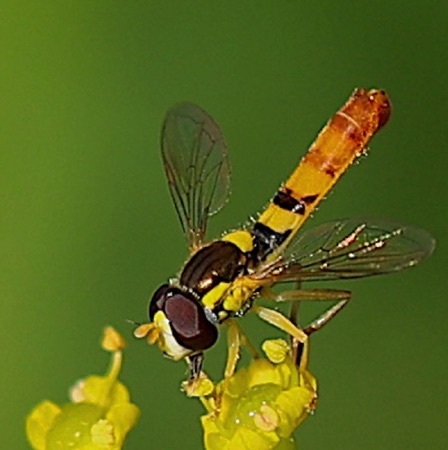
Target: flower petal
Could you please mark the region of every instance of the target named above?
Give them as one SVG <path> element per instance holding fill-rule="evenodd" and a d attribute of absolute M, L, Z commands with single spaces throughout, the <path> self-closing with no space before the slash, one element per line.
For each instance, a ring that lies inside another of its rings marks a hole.
<path fill-rule="evenodd" d="M 275 448 L 279 441 L 278 436 L 273 432 L 258 432 L 244 427 L 240 427 L 234 435 L 226 449 L 233 450 L 233 449 L 244 450 L 271 450 Z"/>
<path fill-rule="evenodd" d="M 103 412 L 101 408 L 96 405 L 83 403 L 70 404 L 70 403 L 63 406 L 60 413 L 47 433 L 47 438 L 45 450 L 75 449 L 79 450 L 91 444 L 91 427 L 101 419 Z"/>
<path fill-rule="evenodd" d="M 121 448 L 122 445 L 129 430 L 135 426 L 140 416 L 140 412 L 139 408 L 135 405 L 131 403 L 123 403 L 111 407 L 106 416 L 106 419 L 112 423 L 113 422 L 116 441 L 116 445 L 120 445 L 116 448 Z"/>
<path fill-rule="evenodd" d="M 46 440 L 48 431 L 52 426 L 56 418 L 61 413 L 61 407 L 50 401 L 43 401 L 36 406 L 26 418 L 26 434 L 34 450 L 46 450 Z"/>
<path fill-rule="evenodd" d="M 289 436 L 293 433 L 296 427 L 305 420 L 311 410 L 311 406 L 316 396 L 315 392 L 310 390 L 299 387 L 295 387 L 287 391 L 280 393 L 275 402 L 281 414 L 282 417 L 280 421 L 279 430 L 280 435 L 284 437 Z"/>
<path fill-rule="evenodd" d="M 260 358 L 254 361 L 248 368 L 249 372 L 250 381 L 249 383 L 250 387 L 255 385 L 268 384 L 274 384 L 281 385 L 281 379 L 278 372 L 275 369 L 276 366 L 268 360 Z"/>
<path fill-rule="evenodd" d="M 104 406 L 106 409 L 112 405 L 123 403 L 129 403 L 130 399 L 130 395 L 128 390 L 124 384 L 118 381 L 114 381 L 112 388 L 111 387 L 109 377 L 93 375 L 86 378 L 83 385 L 84 401 L 86 402 Z M 107 400 L 106 404 L 104 404 L 105 396 Z"/>

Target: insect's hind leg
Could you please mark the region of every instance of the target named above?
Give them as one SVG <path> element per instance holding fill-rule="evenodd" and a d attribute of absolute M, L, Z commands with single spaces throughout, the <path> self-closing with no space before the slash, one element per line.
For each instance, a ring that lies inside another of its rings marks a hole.
<path fill-rule="evenodd" d="M 264 288 L 261 294 L 262 297 L 277 302 L 291 302 L 311 301 L 336 301 L 337 303 L 325 311 L 307 326 L 303 330 L 305 333 L 310 334 L 320 329 L 334 317 L 341 310 L 345 307 L 351 298 L 351 292 L 346 290 L 324 289 L 299 289 L 276 294 L 271 288 Z"/>
<path fill-rule="evenodd" d="M 338 302 L 324 312 L 308 325 L 304 328 L 304 332 L 309 335 L 314 332 L 319 330 L 338 314 L 348 303 L 350 299 L 350 297 L 346 299 L 338 301 Z"/>
<path fill-rule="evenodd" d="M 235 371 L 238 360 L 240 356 L 240 350 L 242 346 L 246 347 L 251 356 L 255 359 L 259 357 L 257 350 L 250 341 L 235 319 L 229 318 L 225 322 L 228 327 L 227 334 L 228 352 L 226 365 L 224 375 L 227 378 L 233 375 Z"/>
<path fill-rule="evenodd" d="M 349 300 L 351 297 L 351 292 L 346 290 L 332 289 L 299 289 L 278 293 L 267 287 L 264 287 L 260 293 L 261 298 L 278 302 L 301 301 L 336 301 Z"/>
<path fill-rule="evenodd" d="M 300 289 L 278 293 L 269 288 L 265 288 L 260 295 L 264 298 L 278 302 L 292 302 L 298 307 L 294 308 L 291 320 L 292 325 L 293 324 L 307 336 L 319 330 L 338 314 L 348 303 L 351 298 L 351 292 L 345 290 L 323 289 Z M 336 303 L 325 311 L 303 329 L 299 328 L 295 320 L 299 305 L 303 301 L 336 301 Z M 307 363 L 308 343 L 289 333 L 292 338 L 293 354 L 293 358 L 298 365 L 306 367 Z"/>

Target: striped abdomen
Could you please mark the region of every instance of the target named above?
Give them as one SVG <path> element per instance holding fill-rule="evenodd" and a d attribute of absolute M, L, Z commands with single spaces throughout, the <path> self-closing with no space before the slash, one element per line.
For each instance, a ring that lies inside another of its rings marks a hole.
<path fill-rule="evenodd" d="M 259 259 L 263 259 L 272 253 L 277 254 L 282 251 L 318 204 L 357 157 L 361 155 L 372 137 L 387 121 L 391 112 L 390 101 L 384 91 L 374 90 L 357 89 L 342 108 L 336 113 L 322 130 L 309 150 L 290 177 L 275 195 L 271 202 L 259 218 L 253 229 L 255 244 Z"/>

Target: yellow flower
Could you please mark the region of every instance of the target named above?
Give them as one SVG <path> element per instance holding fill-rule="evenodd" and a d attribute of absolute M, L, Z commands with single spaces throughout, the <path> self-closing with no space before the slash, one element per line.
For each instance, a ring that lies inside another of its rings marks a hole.
<path fill-rule="evenodd" d="M 265 341 L 263 348 L 269 359 L 254 359 L 249 366 L 238 371 L 232 376 L 218 383 L 212 395 L 201 399 L 209 413 L 201 418 L 204 434 L 204 442 L 206 450 L 231 450 L 236 449 L 279 450 L 295 449 L 295 443 L 293 435 L 295 430 L 316 407 L 317 395 L 317 384 L 315 379 L 306 368 L 298 367 L 292 361 L 287 343 L 283 340 Z"/>
<path fill-rule="evenodd" d="M 140 414 L 138 407 L 130 402 L 129 390 L 118 379 L 122 363 L 122 350 L 125 345 L 123 338 L 113 328 L 107 327 L 104 332 L 102 347 L 106 350 L 112 352 L 111 367 L 105 376 L 92 375 L 78 382 L 70 391 L 71 403 L 60 406 L 50 401 L 46 400 L 37 405 L 26 418 L 26 430 L 28 439 L 33 449 L 38 450 L 61 450 L 65 449 L 82 450 L 118 450 L 122 448 L 126 435 L 131 428 L 135 426 Z"/>

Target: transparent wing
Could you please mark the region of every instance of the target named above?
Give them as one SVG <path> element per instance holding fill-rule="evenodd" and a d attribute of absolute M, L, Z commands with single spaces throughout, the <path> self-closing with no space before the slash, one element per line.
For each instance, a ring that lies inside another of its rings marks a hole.
<path fill-rule="evenodd" d="M 414 266 L 434 251 L 435 241 L 431 235 L 424 230 L 411 226 L 379 219 L 353 218 L 326 223 L 297 236 L 288 249 L 286 254 L 270 268 L 270 273 L 276 282 L 296 280 L 309 281 L 356 278 L 388 273 L 402 270 Z"/>
<path fill-rule="evenodd" d="M 191 249 L 197 248 L 203 241 L 206 230 L 208 218 L 222 208 L 228 198 L 230 189 L 230 169 L 228 161 L 227 150 L 220 129 L 210 116 L 196 105 L 189 103 L 177 104 L 167 112 L 163 125 L 161 139 L 161 148 L 163 161 L 172 198 L 184 233 Z"/>

